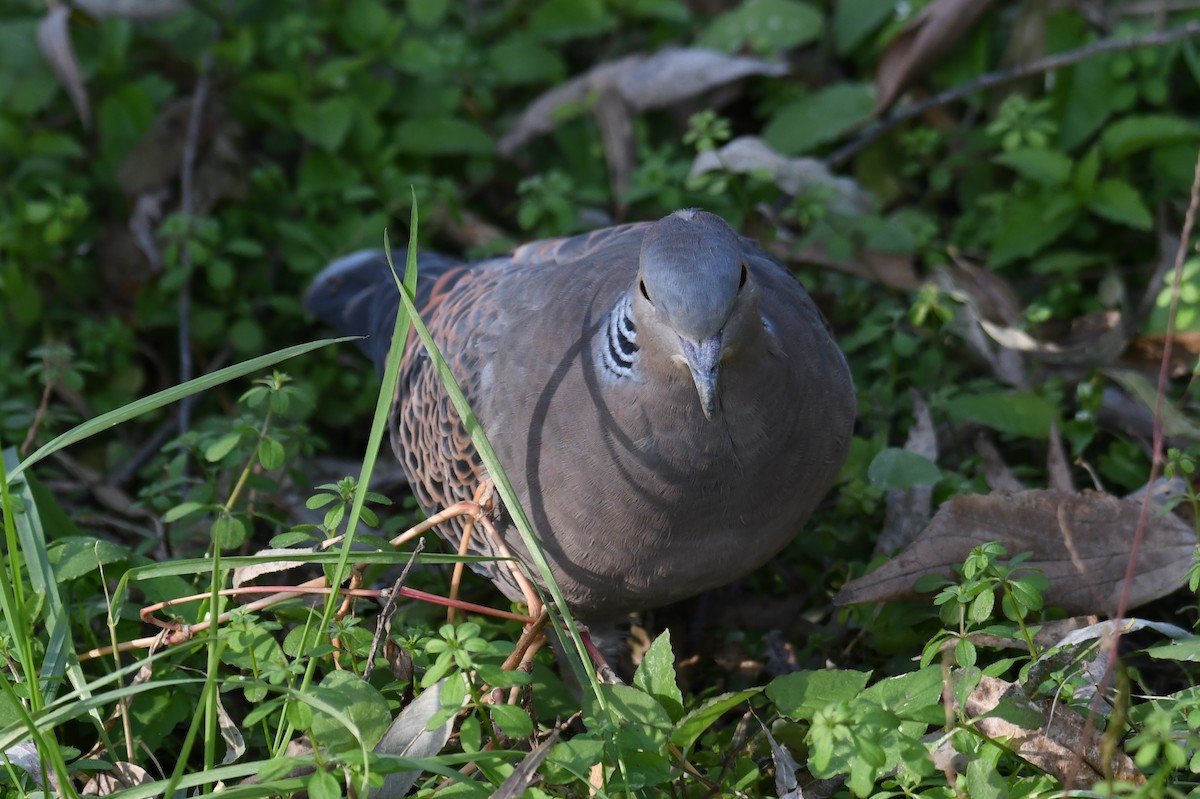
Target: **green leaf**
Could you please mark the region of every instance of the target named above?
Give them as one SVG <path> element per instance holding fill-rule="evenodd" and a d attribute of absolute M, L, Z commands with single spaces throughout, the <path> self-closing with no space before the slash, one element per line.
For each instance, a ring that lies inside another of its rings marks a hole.
<path fill-rule="evenodd" d="M 870 88 L 865 84 L 844 83 L 831 86 L 803 97 L 781 108 L 767 124 L 762 137 L 777 151 L 786 155 L 802 154 L 830 141 L 869 118 L 873 102 Z"/>
<path fill-rule="evenodd" d="M 1074 226 L 1079 216 L 1078 202 L 1074 197 L 1056 193 L 1013 202 L 1004 209 L 1000 228 L 991 244 L 990 261 L 994 266 L 1001 266 L 1015 260 L 1034 255 L 1053 242 Z"/>
<path fill-rule="evenodd" d="M 263 468 L 270 471 L 280 468 L 283 464 L 285 460 L 285 451 L 283 445 L 275 439 L 269 438 L 265 438 L 260 441 L 257 452 L 258 459 Z"/>
<path fill-rule="evenodd" d="M 878 453 L 872 461 L 868 469 L 868 477 L 872 485 L 877 486 L 885 490 L 907 490 L 918 485 L 933 485 L 941 479 L 942 475 L 936 464 L 919 454 L 898 448 L 887 448 Z"/>
<path fill-rule="evenodd" d="M 997 163 L 1009 167 L 1025 178 L 1047 185 L 1055 186 L 1065 184 L 1071 173 L 1072 161 L 1068 156 L 1055 150 L 1040 148 L 1023 148 L 1002 153 L 993 159 Z"/>
<path fill-rule="evenodd" d="M 822 15 L 809 4 L 792 0 L 749 0 L 739 6 L 716 17 L 701 34 L 697 43 L 702 47 L 733 53 L 748 47 L 762 54 L 771 54 L 801 46 L 817 39 L 822 31 Z"/>
<path fill-rule="evenodd" d="M 130 553 L 110 542 L 92 537 L 81 536 L 58 539 L 47 546 L 47 560 L 53 568 L 53 572 L 58 582 L 75 579 L 95 571 L 100 565 L 123 562 L 130 557 Z"/>
<path fill-rule="evenodd" d="M 214 521 L 210 529 L 210 535 L 214 546 L 222 550 L 240 547 L 245 540 L 246 532 L 245 524 L 237 517 L 222 513 Z"/>
<path fill-rule="evenodd" d="M 932 665 L 916 671 L 881 680 L 863 691 L 860 697 L 872 701 L 904 718 L 918 720 L 926 723 L 939 724 L 944 723 L 944 713 L 941 706 L 942 680 L 940 665 Z"/>
<path fill-rule="evenodd" d="M 197 502 L 185 502 L 171 508 L 163 515 L 162 519 L 164 523 L 171 523 L 208 506 Z"/>
<path fill-rule="evenodd" d="M 490 704 L 486 706 L 493 720 L 507 736 L 514 738 L 525 738 L 531 735 L 533 731 L 533 723 L 527 712 L 517 706 L 506 704 Z"/>
<path fill-rule="evenodd" d="M 1200 636 L 1193 636 L 1184 639 L 1174 640 L 1167 643 L 1146 648 L 1146 654 L 1155 659 L 1195 662 L 1200 661 Z"/>
<path fill-rule="evenodd" d="M 579 780 L 586 781 L 591 767 L 600 762 L 604 752 L 604 742 L 581 734 L 568 741 L 561 741 L 552 748 L 545 761 L 546 765 L 550 767 L 546 771 L 547 780 L 554 784 L 569 784 L 571 776 Z M 555 773 L 554 769 L 560 770 L 566 774 Z"/>
<path fill-rule="evenodd" d="M 335 717 L 322 707 L 314 708 L 311 730 L 315 739 L 332 752 L 357 747 L 359 740 L 370 748 L 380 739 L 391 723 L 392 717 L 387 700 L 373 686 L 347 671 L 332 671 L 323 678 L 320 685 L 310 687 L 317 697 L 330 707 L 339 710 L 342 718 Z"/>
<path fill-rule="evenodd" d="M 861 41 L 896 13 L 894 0 L 840 0 L 835 5 L 832 23 L 832 30 L 837 51 L 841 55 L 847 55 L 857 47 Z"/>
<path fill-rule="evenodd" d="M 355 106 L 349 98 L 335 97 L 316 103 L 303 102 L 294 106 L 291 115 L 292 121 L 298 131 L 307 139 L 328 152 L 336 152 L 341 146 L 349 130 L 355 114 Z"/>
<path fill-rule="evenodd" d="M 449 6 L 448 0 L 407 0 L 405 5 L 408 18 L 419 27 L 428 28 L 435 28 L 441 24 L 445 16 Z"/>
<path fill-rule="evenodd" d="M 1054 107 L 1062 109 L 1057 144 L 1058 148 L 1069 152 L 1092 137 L 1114 110 L 1115 91 L 1118 84 L 1113 75 L 1111 57 L 1102 56 L 1086 59 L 1073 67 L 1059 72 L 1053 91 Z"/>
<path fill-rule="evenodd" d="M 1094 213 L 1109 220 L 1140 230 L 1149 231 L 1154 223 L 1151 214 L 1135 188 L 1126 182 L 1115 179 L 1104 179 L 1096 185 L 1087 202 L 1088 209 Z"/>
<path fill-rule="evenodd" d="M 205 459 L 210 462 L 214 463 L 220 461 L 234 449 L 241 440 L 241 434 L 236 432 L 232 432 L 224 435 L 215 442 L 207 447 L 205 451 Z"/>
<path fill-rule="evenodd" d="M 995 600 L 995 595 L 993 591 L 989 590 L 984 590 L 975 597 L 968 610 L 968 618 L 976 624 L 981 624 L 987 621 L 990 617 L 994 608 Z"/>
<path fill-rule="evenodd" d="M 607 12 L 604 0 L 546 0 L 533 14 L 528 23 L 527 30 L 533 35 L 543 40 L 559 43 L 579 38 L 598 35 L 613 29 L 618 21 Z"/>
<path fill-rule="evenodd" d="M 601 685 L 602 690 L 612 715 L 621 720 L 634 723 L 638 727 L 648 730 L 668 730 L 672 728 L 672 721 L 662 706 L 651 696 L 638 688 L 622 685 Z"/>
<path fill-rule="evenodd" d="M 670 736 L 670 742 L 683 749 L 687 749 L 724 713 L 744 702 L 762 690 L 760 687 L 733 693 L 723 694 L 709 699 L 683 717 L 675 726 Z"/>
<path fill-rule="evenodd" d="M 1098 177 L 1100 164 L 1099 147 L 1092 147 L 1079 162 L 1075 170 L 1073 183 L 1076 191 L 1085 196 L 1091 193 Z"/>
<path fill-rule="evenodd" d="M 327 771 L 320 770 L 313 773 L 307 780 L 305 784 L 306 794 L 313 799 L 340 799 L 342 795 L 342 787 L 337 777 Z"/>
<path fill-rule="evenodd" d="M 683 701 L 682 694 L 677 684 L 669 629 L 657 637 L 646 652 L 634 675 L 633 684 L 658 700 L 673 721 L 678 721 L 683 714 Z"/>
<path fill-rule="evenodd" d="M 1178 143 L 1200 140 L 1200 124 L 1181 117 L 1166 115 L 1142 115 L 1122 118 L 1107 126 L 1101 138 L 1101 143 L 1106 155 L 1115 160 L 1119 160 L 1141 150 Z"/>
<path fill-rule="evenodd" d="M 1057 409 L 1045 400 L 1035 395 L 1020 393 L 990 393 L 959 396 L 943 403 L 942 409 L 956 420 L 977 422 L 1011 436 L 1044 439 L 1048 437 L 1051 423 L 1057 419 Z"/>
<path fill-rule="evenodd" d="M 847 670 L 796 671 L 776 678 L 765 688 L 767 695 L 775 704 L 781 713 L 797 721 L 811 720 L 819 710 L 833 703 L 850 700 L 864 688 L 870 676 L 870 672 Z"/>
<path fill-rule="evenodd" d="M 492 79 L 503 85 L 519 85 L 540 83 L 553 84 L 562 82 L 566 75 L 566 67 L 558 51 L 542 44 L 526 32 L 517 32 L 508 36 L 488 50 L 488 61 L 492 71 Z"/>
<path fill-rule="evenodd" d="M 451 117 L 423 117 L 404 121 L 397 128 L 394 135 L 394 143 L 400 151 L 420 155 L 491 155 L 496 147 L 491 136 L 478 125 L 463 119 Z"/>
<path fill-rule="evenodd" d="M 977 660 L 977 650 L 974 644 L 968 638 L 964 637 L 958 640 L 954 648 L 955 659 L 959 666 L 963 668 L 973 668 Z"/>

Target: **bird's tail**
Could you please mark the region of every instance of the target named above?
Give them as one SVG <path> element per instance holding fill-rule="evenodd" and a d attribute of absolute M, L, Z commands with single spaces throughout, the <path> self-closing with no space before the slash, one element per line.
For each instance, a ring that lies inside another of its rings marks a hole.
<path fill-rule="evenodd" d="M 305 296 L 304 303 L 307 310 L 322 322 L 344 335 L 365 336 L 357 344 L 382 372 L 387 356 L 399 303 L 399 297 L 390 268 L 382 250 L 363 250 L 335 259 L 317 275 Z M 418 252 L 418 273 L 417 308 L 423 307 L 430 289 L 438 276 L 458 263 L 452 259 L 434 252 Z M 393 251 L 393 262 L 402 270 L 406 257 L 406 250 Z"/>

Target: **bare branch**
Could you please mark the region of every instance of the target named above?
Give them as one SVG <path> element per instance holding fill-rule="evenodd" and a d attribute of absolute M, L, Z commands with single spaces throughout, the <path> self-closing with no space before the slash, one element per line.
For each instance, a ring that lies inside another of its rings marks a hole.
<path fill-rule="evenodd" d="M 892 115 L 877 122 L 858 137 L 830 155 L 825 161 L 829 169 L 836 169 L 872 142 L 901 123 L 932 109 L 948 104 L 973 94 L 1039 74 L 1067 67 L 1101 54 L 1162 45 L 1200 35 L 1200 20 L 1177 28 L 1126 38 L 1101 40 L 1077 49 L 1056 54 L 1015 67 L 986 74 L 975 80 L 934 95 L 922 101 L 905 106 Z"/>

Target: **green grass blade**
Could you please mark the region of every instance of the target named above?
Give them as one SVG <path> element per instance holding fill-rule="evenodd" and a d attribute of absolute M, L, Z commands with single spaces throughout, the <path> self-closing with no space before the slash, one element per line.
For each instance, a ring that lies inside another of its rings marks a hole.
<path fill-rule="evenodd" d="M 143 398 L 83 423 L 62 434 L 35 451 L 10 472 L 9 479 L 14 480 L 24 471 L 46 457 L 73 444 L 151 411 L 237 378 L 265 369 L 278 363 L 332 344 L 357 339 L 352 336 L 316 341 L 290 347 L 251 359 L 194 379 Z"/>
<path fill-rule="evenodd" d="M 557 607 L 575 645 L 588 681 L 592 687 L 600 706 L 605 707 L 606 703 L 600 691 L 593 667 L 582 642 L 578 630 L 521 503 L 479 420 L 473 412 L 461 388 L 415 307 L 415 294 L 407 279 L 415 262 L 415 249 L 410 242 L 405 279 L 402 283 L 396 272 L 389 253 L 388 258 L 401 300 L 401 314 L 409 317 L 467 431 L 490 477 Z"/>

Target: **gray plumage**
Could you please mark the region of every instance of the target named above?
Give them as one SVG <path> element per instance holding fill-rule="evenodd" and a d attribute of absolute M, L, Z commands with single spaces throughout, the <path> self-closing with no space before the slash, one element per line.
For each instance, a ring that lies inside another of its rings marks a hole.
<path fill-rule="evenodd" d="M 801 532 L 802 525 L 836 478 L 849 446 L 856 404 L 848 368 L 822 317 L 804 290 L 782 266 L 713 214 L 686 209 L 655 223 L 623 225 L 576 237 L 527 244 L 510 256 L 461 266 L 439 254 L 421 253 L 418 306 L 513 481 L 571 609 L 589 621 L 664 604 L 731 582 L 765 563 Z M 483 470 L 428 358 L 413 336 L 403 359 L 392 441 L 422 507 L 429 513 L 473 494 Z M 371 334 L 364 347 L 379 366 L 385 358 L 398 299 L 382 254 L 367 251 L 342 258 L 321 272 L 305 300 L 314 314 L 345 333 Z M 481 570 L 514 600 L 521 597 L 504 566 L 486 563 Z M 514 554 L 526 555 L 519 536 L 503 515 L 497 525 Z M 495 554 L 479 532 L 471 540 L 484 554 Z"/>

